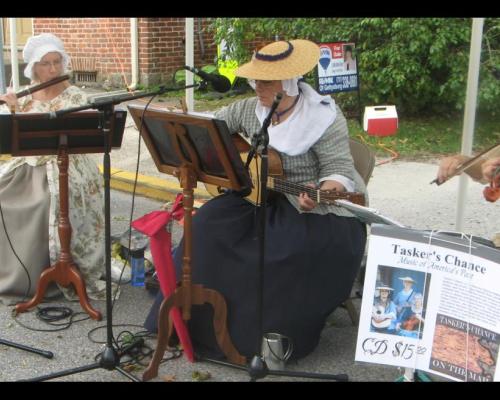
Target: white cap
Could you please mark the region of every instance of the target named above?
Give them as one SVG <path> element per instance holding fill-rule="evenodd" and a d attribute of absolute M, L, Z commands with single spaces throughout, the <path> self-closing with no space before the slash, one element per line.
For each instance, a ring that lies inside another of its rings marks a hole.
<path fill-rule="evenodd" d="M 412 278 L 408 276 L 407 277 L 397 278 L 404 281 L 408 281 L 414 283 L 415 283 L 415 280 Z"/>
<path fill-rule="evenodd" d="M 34 80 L 33 67 L 35 63 L 40 61 L 47 53 L 54 52 L 58 52 L 61 54 L 63 63 L 64 73 L 67 72 L 67 68 L 69 63 L 69 58 L 66 52 L 65 53 L 63 42 L 56 36 L 50 33 L 42 33 L 42 34 L 33 36 L 29 38 L 23 50 L 23 58 L 27 65 L 24 71 L 24 76 L 33 81 Z"/>

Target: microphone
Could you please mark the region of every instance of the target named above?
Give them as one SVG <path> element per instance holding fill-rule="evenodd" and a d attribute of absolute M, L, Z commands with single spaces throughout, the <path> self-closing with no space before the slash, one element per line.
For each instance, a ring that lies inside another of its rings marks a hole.
<path fill-rule="evenodd" d="M 273 102 L 271 106 L 270 111 L 263 123 L 263 127 L 265 126 L 266 130 L 270 124 L 272 116 L 275 112 L 278 106 L 282 99 L 282 93 L 277 93 Z"/>
<path fill-rule="evenodd" d="M 184 70 L 185 69 L 197 75 L 205 81 L 210 82 L 215 91 L 222 93 L 226 92 L 230 90 L 231 86 L 229 79 L 222 75 L 207 73 L 195 67 L 184 66 Z"/>
<path fill-rule="evenodd" d="M 132 95 L 129 91 L 120 90 L 113 93 L 109 93 L 105 95 L 95 96 L 88 99 L 88 104 L 96 105 L 96 106 L 100 105 L 104 105 L 110 103 L 115 104 L 115 103 L 128 100 Z"/>
<path fill-rule="evenodd" d="M 275 112 L 277 108 L 283 97 L 282 93 L 277 93 L 271 106 L 269 112 L 267 116 L 263 122 L 262 126 L 258 134 L 253 135 L 251 143 L 251 148 L 247 156 L 247 160 L 245 164 L 245 169 L 247 169 L 251 161 L 255 154 L 256 150 L 259 145 L 267 146 L 269 141 L 267 130 L 271 122 L 272 116 Z"/>

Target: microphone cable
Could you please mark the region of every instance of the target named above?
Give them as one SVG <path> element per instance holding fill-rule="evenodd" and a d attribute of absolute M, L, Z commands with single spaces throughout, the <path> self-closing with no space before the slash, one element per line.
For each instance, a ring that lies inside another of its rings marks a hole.
<path fill-rule="evenodd" d="M 142 326 L 133 324 L 117 324 L 112 327 L 122 327 L 127 328 L 131 327 L 140 328 L 140 330 L 134 333 L 127 329 L 122 331 L 117 335 L 116 342 L 117 350 L 121 357 L 126 355 L 129 358 L 120 362 L 120 365 L 128 369 L 132 369 L 137 365 L 145 368 L 149 363 L 142 361 L 153 354 L 154 349 L 146 343 L 146 339 L 154 339 L 156 335 L 144 330 Z M 167 347 L 167 351 L 173 354 L 169 357 L 165 357 L 159 362 L 161 363 L 181 357 L 183 353 L 183 349 L 177 346 L 175 348 Z M 90 341 L 97 344 L 106 344 L 106 340 L 97 340 L 92 336 L 97 330 L 106 328 L 104 326 L 100 326 L 89 331 L 87 336 Z M 95 355 L 95 361 L 99 361 L 100 357 L 102 353 Z"/>
<path fill-rule="evenodd" d="M 37 319 L 49 325 L 57 327 L 54 329 L 49 329 L 35 328 L 28 326 L 20 321 L 17 317 L 19 315 L 13 314 L 13 318 L 16 322 L 18 324 L 24 328 L 32 331 L 43 332 L 54 332 L 68 329 L 73 323 L 84 321 L 90 318 L 85 312 L 76 312 L 71 308 L 64 306 L 47 306 L 45 307 L 37 307 L 36 315 Z M 85 317 L 75 320 L 75 318 L 80 315 L 85 315 Z M 59 322 L 67 319 L 69 319 L 66 322 Z"/>
<path fill-rule="evenodd" d="M 22 302 L 26 299 L 28 298 L 29 293 L 31 289 L 31 278 L 28 270 L 18 255 L 13 245 L 7 230 L 6 222 L 4 217 L 3 210 L 1 202 L 0 203 L 0 214 L 2 222 L 3 229 L 10 247 L 13 253 L 17 259 L 24 270 L 26 274 L 28 281 L 28 287 L 26 292 L 24 296 L 21 301 Z"/>
<path fill-rule="evenodd" d="M 41 329 L 29 327 L 17 319 L 18 315 L 14 307 L 12 311 L 12 317 L 16 323 L 24 328 L 32 331 L 49 332 L 64 330 L 70 327 L 73 322 L 77 322 L 85 320 L 89 318 L 88 316 L 85 318 L 74 321 L 73 319 L 80 314 L 86 314 L 82 312 L 76 313 L 68 307 L 59 306 L 61 307 L 52 306 L 54 307 L 39 307 L 36 316 L 38 319 L 51 325 L 58 326 L 63 326 L 55 329 Z M 15 303 L 23 303 L 29 296 L 32 284 L 30 275 L 27 267 L 21 260 L 14 247 L 7 228 L 2 205 L 0 201 L 0 215 L 4 232 L 10 247 L 13 253 L 25 272 L 28 280 L 28 286 L 23 298 Z M 69 321 L 59 324 L 55 322 L 68 318 L 69 318 Z"/>
<path fill-rule="evenodd" d="M 132 223 L 135 204 L 135 199 L 138 176 L 140 163 L 141 143 L 141 133 L 144 126 L 144 119 L 145 113 L 152 101 L 157 95 L 153 95 L 146 104 L 143 110 L 141 118 L 141 122 L 138 133 L 138 146 L 136 167 L 135 176 L 132 194 L 132 201 L 129 220 L 129 227 L 128 244 L 129 254 L 127 254 L 127 258 L 130 259 L 131 238 L 132 234 Z M 122 282 L 122 277 L 125 270 L 125 266 L 128 261 L 129 260 L 125 259 L 123 265 L 122 270 L 119 277 L 117 287 L 113 296 L 112 305 L 111 309 L 113 309 L 118 291 L 121 286 Z M 130 269 L 131 267 L 130 263 L 129 261 Z"/>

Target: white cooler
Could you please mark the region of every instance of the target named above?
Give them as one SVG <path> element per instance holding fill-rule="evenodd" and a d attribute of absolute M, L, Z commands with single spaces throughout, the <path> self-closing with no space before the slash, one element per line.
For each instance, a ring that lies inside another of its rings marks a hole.
<path fill-rule="evenodd" d="M 386 105 L 382 106 L 365 107 L 363 128 L 369 135 L 376 136 L 386 136 L 393 135 L 397 132 L 398 126 L 398 118 L 395 106 L 389 106 Z"/>

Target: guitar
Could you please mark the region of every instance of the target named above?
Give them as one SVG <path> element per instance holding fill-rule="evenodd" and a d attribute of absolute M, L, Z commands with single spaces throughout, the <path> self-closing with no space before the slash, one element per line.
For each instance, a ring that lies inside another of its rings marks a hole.
<path fill-rule="evenodd" d="M 282 163 L 278 153 L 272 149 L 268 149 L 268 177 L 266 185 L 268 189 L 282 193 L 299 196 L 300 193 L 307 193 L 310 198 L 319 204 L 334 205 L 336 200 L 343 199 L 359 205 L 364 206 L 365 202 L 364 194 L 359 192 L 342 192 L 331 190 L 321 190 L 312 188 L 305 185 L 295 183 L 288 181 L 284 178 Z M 249 173 L 252 183 L 252 191 L 245 199 L 255 205 L 260 204 L 261 160 L 259 156 L 254 157 L 249 165 Z M 233 139 L 243 161 L 246 162 L 250 146 L 245 140 L 238 135 L 233 135 Z M 217 196 L 223 192 L 220 187 L 205 183 L 206 190 L 213 196 Z"/>
<path fill-rule="evenodd" d="M 384 329 L 382 328 L 387 328 L 390 326 L 392 317 L 388 317 L 381 320 L 379 319 L 375 319 L 375 317 L 381 318 L 380 317 L 384 315 L 385 315 L 385 311 L 384 307 L 379 305 L 380 306 L 373 306 L 371 323 L 375 328 Z"/>

